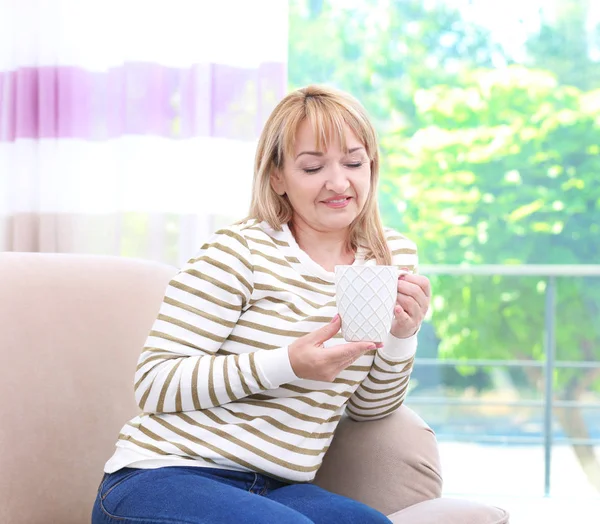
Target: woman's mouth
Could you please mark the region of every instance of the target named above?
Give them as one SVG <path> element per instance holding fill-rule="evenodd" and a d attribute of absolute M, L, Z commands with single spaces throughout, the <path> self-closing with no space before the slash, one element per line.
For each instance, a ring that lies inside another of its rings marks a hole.
<path fill-rule="evenodd" d="M 351 197 L 338 197 L 334 198 L 331 198 L 321 202 L 330 208 L 334 208 L 336 209 L 345 207 L 350 203 Z"/>

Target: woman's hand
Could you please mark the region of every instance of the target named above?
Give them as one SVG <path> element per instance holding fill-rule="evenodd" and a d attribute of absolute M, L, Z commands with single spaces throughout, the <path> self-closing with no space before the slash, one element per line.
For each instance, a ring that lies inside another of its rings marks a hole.
<path fill-rule="evenodd" d="M 428 277 L 408 273 L 401 274 L 398 280 L 398 290 L 397 299 L 390 333 L 397 338 L 407 338 L 415 334 L 418 330 L 429 308 L 431 293 L 431 287 Z"/>
<path fill-rule="evenodd" d="M 299 378 L 320 381 L 332 382 L 339 374 L 367 351 L 381 347 L 383 345 L 370 342 L 354 342 L 323 348 L 324 342 L 330 339 L 340 330 L 341 324 L 340 316 L 336 315 L 331 323 L 319 329 L 300 338 L 289 346 L 288 351 L 291 365 L 294 372 Z"/>

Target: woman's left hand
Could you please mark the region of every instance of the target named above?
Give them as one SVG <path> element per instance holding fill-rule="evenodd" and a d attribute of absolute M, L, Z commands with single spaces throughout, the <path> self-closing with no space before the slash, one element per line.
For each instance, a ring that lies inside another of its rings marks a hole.
<path fill-rule="evenodd" d="M 390 333 L 397 338 L 407 338 L 415 334 L 418 330 L 429 308 L 431 293 L 431 287 L 429 279 L 425 276 L 407 273 L 399 275 L 398 284 L 398 290 L 397 299 Z"/>

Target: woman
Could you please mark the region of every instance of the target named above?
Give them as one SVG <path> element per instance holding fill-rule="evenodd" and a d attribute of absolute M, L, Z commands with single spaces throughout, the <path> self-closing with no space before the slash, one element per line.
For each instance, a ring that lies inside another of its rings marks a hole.
<path fill-rule="evenodd" d="M 358 502 L 329 492 L 311 484 L 344 411 L 355 420 L 367 421 L 386 416 L 403 403 L 416 349 L 416 334 L 429 305 L 430 287 L 427 278 L 410 273 L 400 277 L 395 315 L 388 339 L 383 344 L 343 342 L 335 302 L 333 266 L 340 264 L 392 264 L 413 272 L 418 262 L 414 244 L 394 231 L 382 229 L 376 198 L 379 161 L 376 134 L 362 106 L 352 97 L 331 89 L 311 86 L 291 93 L 280 102 L 265 125 L 257 149 L 251 210 L 248 220 L 217 232 L 170 282 L 159 313 L 142 352 L 135 377 L 135 395 L 142 413 L 123 427 L 113 456 L 108 460 L 93 511 L 93 524 L 124 522 L 149 523 L 390 523 L 384 515 Z"/>

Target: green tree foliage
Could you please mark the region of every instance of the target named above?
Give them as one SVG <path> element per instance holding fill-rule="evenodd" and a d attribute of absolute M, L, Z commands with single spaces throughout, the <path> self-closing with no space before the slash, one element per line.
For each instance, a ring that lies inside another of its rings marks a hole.
<path fill-rule="evenodd" d="M 478 70 L 464 75 L 460 89 L 442 85 L 418 91 L 415 98 L 420 129 L 408 138 L 403 134 L 390 135 L 383 141 L 388 164 L 384 187 L 404 213 L 386 217 L 404 225 L 419 242 L 426 262 L 438 264 L 533 264 L 598 263 L 600 250 L 600 89 L 585 93 L 573 87 L 559 85 L 553 74 L 515 66 L 502 70 Z M 470 276 L 465 278 L 439 277 L 435 281 L 434 323 L 442 354 L 456 358 L 544 359 L 543 333 L 545 279 Z M 557 325 L 558 358 L 570 361 L 600 361 L 600 284 L 598 280 L 567 278 L 560 280 Z M 600 369 L 565 369 L 555 376 L 559 398 L 582 401 L 592 391 L 600 392 Z M 567 435 L 587 439 L 590 435 L 580 409 L 559 410 L 557 414 Z M 590 448 L 576 445 L 577 455 L 591 482 L 600 488 L 600 468 Z M 540 386 L 541 374 L 532 368 L 527 374 L 532 386 Z"/>
<path fill-rule="evenodd" d="M 592 3 L 598 0 L 554 0 L 545 4 L 541 11 L 540 30 L 529 38 L 526 47 L 528 54 L 527 65 L 544 69 L 553 72 L 561 83 L 578 87 L 582 89 L 592 89 L 600 85 L 600 20 L 593 18 Z"/>
<path fill-rule="evenodd" d="M 584 93 L 572 87 L 559 86 L 551 74 L 515 66 L 504 70 L 470 72 L 463 77 L 463 87 L 438 86 L 416 92 L 420 129 L 407 139 L 403 134 L 389 135 L 384 140 L 387 162 L 385 186 L 403 213 L 386 217 L 418 239 L 425 262 L 437 264 L 555 264 L 595 262 L 600 258 L 600 136 L 600 90 Z M 543 280 L 471 277 L 467 280 L 443 278 L 438 288 L 441 295 L 437 303 L 438 317 L 435 322 L 445 355 L 461 356 L 497 358 L 542 358 Z M 562 358 L 569 360 L 600 358 L 600 332 L 597 285 L 577 279 L 562 282 L 558 342 Z M 597 348 L 592 355 L 587 347 Z"/>
<path fill-rule="evenodd" d="M 461 72 L 474 67 L 492 66 L 493 57 L 500 54 L 499 46 L 492 45 L 487 31 L 464 21 L 459 11 L 450 7 L 444 1 L 396 0 L 388 2 L 365 0 L 359 2 L 290 0 L 289 82 L 291 89 L 313 83 L 325 83 L 348 91 L 361 100 L 375 120 L 380 134 L 392 129 L 411 127 L 415 110 L 413 95 L 417 89 L 437 85 L 441 83 L 452 84 Z"/>

